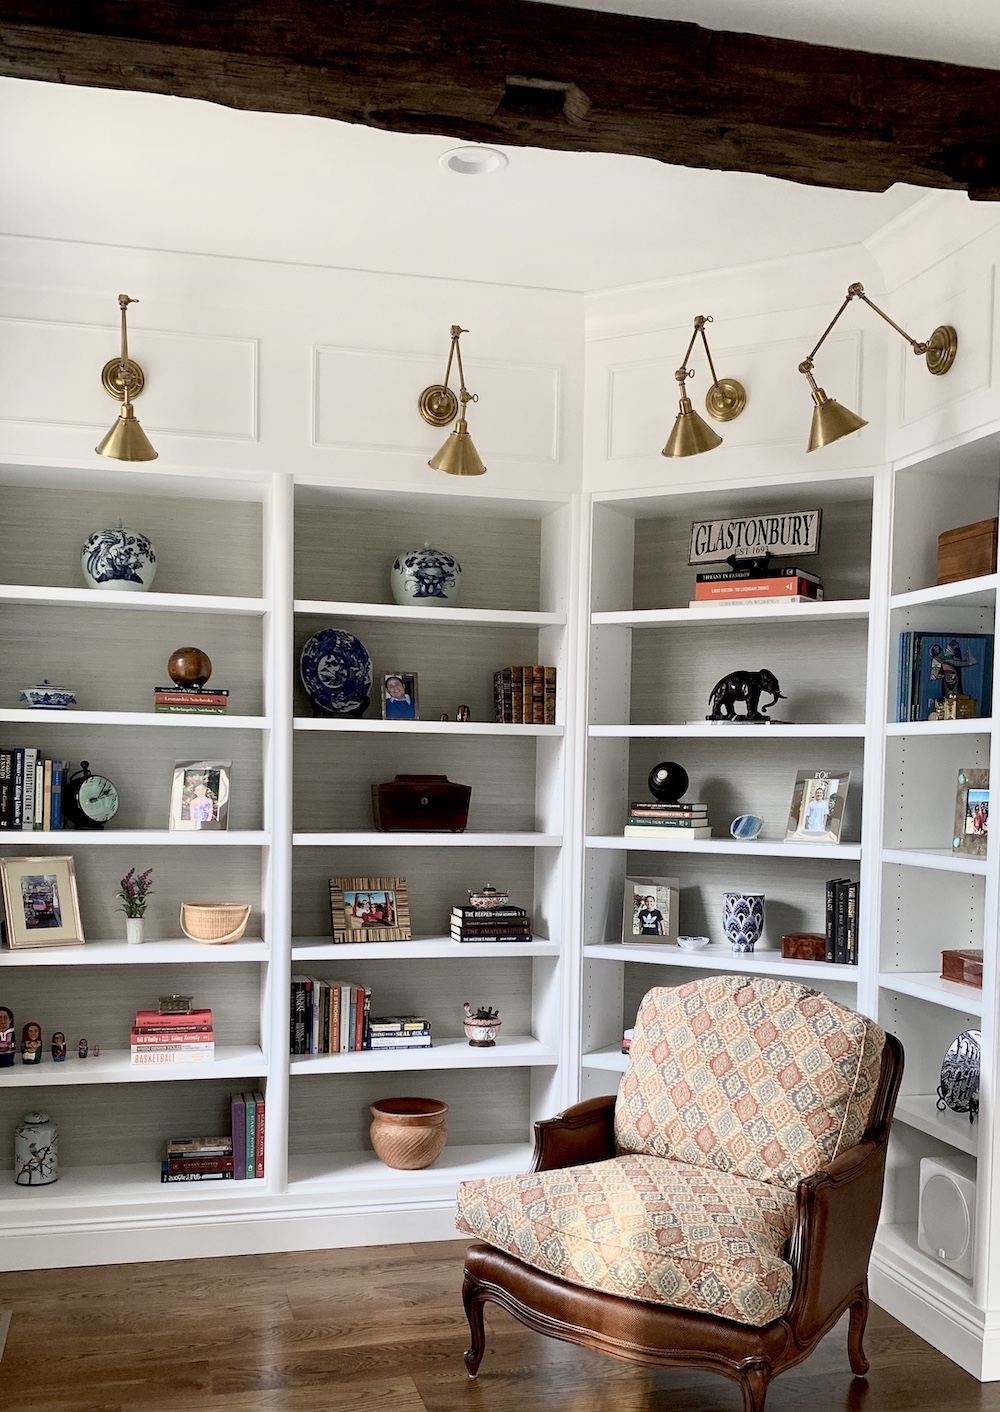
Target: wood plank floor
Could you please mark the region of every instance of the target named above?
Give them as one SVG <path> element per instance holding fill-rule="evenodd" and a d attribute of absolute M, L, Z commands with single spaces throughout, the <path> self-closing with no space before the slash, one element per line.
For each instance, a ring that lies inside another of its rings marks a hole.
<path fill-rule="evenodd" d="M 463 1241 L 429 1244 L 3 1274 L 0 1304 L 14 1311 L 0 1373 L 2 1412 L 283 1412 L 570 1412 L 739 1412 L 741 1401 L 736 1387 L 711 1375 L 646 1370 L 536 1336 L 488 1304 L 488 1352 L 478 1381 L 468 1380 L 461 1357 L 468 1336 L 460 1300 Z M 866 1346 L 873 1366 L 867 1380 L 853 1380 L 846 1360 L 846 1326 L 836 1329 L 806 1364 L 772 1383 L 767 1412 L 1000 1412 L 1000 1384 L 982 1386 L 881 1311 L 873 1310 Z"/>

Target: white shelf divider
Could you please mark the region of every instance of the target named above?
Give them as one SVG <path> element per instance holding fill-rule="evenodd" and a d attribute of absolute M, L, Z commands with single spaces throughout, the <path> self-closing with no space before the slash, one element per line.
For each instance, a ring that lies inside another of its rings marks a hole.
<path fill-rule="evenodd" d="M 926 736 L 946 738 L 963 735 L 985 735 L 991 733 L 993 722 L 989 716 L 969 719 L 948 721 L 933 720 L 910 722 L 891 722 L 886 725 L 886 736 Z"/>
<path fill-rule="evenodd" d="M 936 1095 L 901 1095 L 897 1100 L 895 1111 L 895 1120 L 917 1129 L 965 1153 L 976 1156 L 978 1151 L 979 1123 L 969 1121 L 968 1114 L 959 1114 L 948 1109 L 938 1111 Z"/>
<path fill-rule="evenodd" d="M 868 600 L 847 600 L 800 604 L 786 604 L 777 599 L 774 604 L 708 604 L 696 607 L 631 611 L 596 611 L 590 616 L 594 625 L 615 625 L 635 628 L 672 625 L 743 622 L 804 620 L 811 621 L 838 621 L 867 619 L 871 607 Z"/>
<path fill-rule="evenodd" d="M 69 726 L 176 727 L 241 730 L 268 730 L 272 724 L 267 717 L 258 716 L 164 713 L 138 711 L 134 712 L 87 710 L 50 710 L 26 708 L 2 708 L 0 712 L 0 721 L 42 727 L 53 725 Z"/>
<path fill-rule="evenodd" d="M 867 730 L 863 723 L 796 724 L 773 722 L 769 727 L 711 722 L 689 722 L 681 724 L 591 725 L 588 729 L 591 738 L 703 739 L 736 740 L 742 742 L 762 742 L 786 739 L 863 739 Z"/>
<path fill-rule="evenodd" d="M 232 614 L 259 617 L 270 611 L 270 602 L 263 598 L 232 597 L 213 595 L 178 593 L 136 592 L 0 584 L 0 602 L 18 605 L 51 605 L 75 607 L 200 613 L 205 614 Z"/>
<path fill-rule="evenodd" d="M 245 937 L 235 943 L 221 945 L 204 944 L 184 938 L 159 940 L 149 939 L 138 945 L 131 945 L 122 940 L 89 940 L 81 946 L 0 950 L 0 969 L 24 967 L 82 965 L 121 965 L 233 963 L 266 962 L 269 958 L 268 949 L 261 938 Z"/>
<path fill-rule="evenodd" d="M 883 989 L 910 996 L 971 1015 L 981 1015 L 983 1011 L 982 990 L 943 979 L 935 972 L 882 972 L 879 976 L 879 984 Z"/>
<path fill-rule="evenodd" d="M 987 858 L 953 852 L 946 848 L 895 848 L 882 849 L 882 862 L 888 864 L 975 875 L 987 875 Z"/>
<path fill-rule="evenodd" d="M 230 847 L 261 846 L 269 844 L 271 836 L 263 830 L 209 831 L 190 831 L 162 829 L 128 830 L 111 828 L 103 830 L 26 831 L 9 829 L 0 831 L 0 847 L 27 847 L 48 852 L 55 850 L 67 851 L 83 846 L 135 847 L 142 846 Z"/>
<path fill-rule="evenodd" d="M 754 840 L 744 841 L 721 837 L 709 839 L 692 840 L 665 838 L 657 834 L 651 838 L 617 835 L 602 836 L 592 835 L 587 838 L 588 848 L 623 851 L 701 853 L 743 856 L 821 859 L 858 860 L 861 855 L 861 844 L 804 844 Z"/>
<path fill-rule="evenodd" d="M 17 1065 L 13 1068 L 0 1070 L 0 1089 L 144 1082 L 185 1081 L 212 1079 L 229 1079 L 264 1076 L 268 1071 L 267 1062 L 259 1046 L 216 1045 L 214 1061 L 132 1066 L 128 1050 L 102 1049 L 101 1056 L 80 1061 L 72 1047 L 65 1062 L 54 1064 L 46 1055 L 40 1065 Z"/>
<path fill-rule="evenodd" d="M 448 1144 L 431 1168 L 415 1173 L 389 1168 L 370 1152 L 304 1154 L 292 1157 L 289 1166 L 289 1194 L 294 1197 L 359 1188 L 385 1194 L 395 1192 L 404 1197 L 408 1196 L 415 1181 L 433 1183 L 451 1194 L 461 1181 L 494 1175 L 528 1171 L 533 1155 L 533 1146 L 529 1144 L 501 1144 L 455 1145 Z"/>
<path fill-rule="evenodd" d="M 624 1073 L 628 1066 L 629 1056 L 621 1052 L 620 1046 L 611 1046 L 583 1054 L 582 1064 L 586 1068 Z"/>
<path fill-rule="evenodd" d="M 455 942 L 449 937 L 432 937 L 393 942 L 334 943 L 328 938 L 293 938 L 292 959 L 295 963 L 331 959 L 344 960 L 367 959 L 371 960 L 468 959 L 556 956 L 560 954 L 560 945 L 539 939 L 529 943 Z"/>
<path fill-rule="evenodd" d="M 415 622 L 459 626 L 520 626 L 535 627 L 560 626 L 566 623 L 566 613 L 507 610 L 401 606 L 393 604 L 365 603 L 305 600 L 296 599 L 294 605 L 295 613 L 304 615 L 345 618 L 369 621 Z"/>
<path fill-rule="evenodd" d="M 345 733 L 475 736 L 480 735 L 514 738 L 539 737 L 560 737 L 565 733 L 561 725 L 508 724 L 491 722 L 422 721 L 354 720 L 336 720 L 299 717 L 294 720 L 293 727 L 295 731 Z"/>
<path fill-rule="evenodd" d="M 437 1040 L 430 1049 L 376 1050 L 314 1056 L 290 1056 L 291 1075 L 330 1073 L 396 1072 L 456 1069 L 470 1071 L 487 1068 L 550 1067 L 558 1064 L 558 1057 L 554 1050 L 531 1037 L 506 1037 L 501 1034 L 493 1048 L 478 1049 L 471 1047 L 465 1037 Z"/>
<path fill-rule="evenodd" d="M 650 945 L 609 943 L 584 946 L 584 958 L 590 960 L 607 960 L 708 970 L 733 971 L 755 974 L 807 979 L 825 979 L 857 983 L 859 967 L 788 959 L 776 951 L 758 950 L 748 954 L 734 954 L 729 947 L 716 943 L 695 952 L 686 952 L 674 944 Z"/>
<path fill-rule="evenodd" d="M 998 575 L 993 573 L 947 584 L 933 586 L 892 595 L 890 601 L 890 609 L 909 609 L 936 605 L 990 607 L 995 606 Z"/>
<path fill-rule="evenodd" d="M 472 847 L 498 848 L 519 847 L 527 848 L 558 847 L 562 845 L 562 835 L 524 832 L 499 833 L 477 832 L 452 833 L 430 832 L 383 832 L 371 830 L 298 833 L 293 835 L 293 845 L 299 847 Z"/>

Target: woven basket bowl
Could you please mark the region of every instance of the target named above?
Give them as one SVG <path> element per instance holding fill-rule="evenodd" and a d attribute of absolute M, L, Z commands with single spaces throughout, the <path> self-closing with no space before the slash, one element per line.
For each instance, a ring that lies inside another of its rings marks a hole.
<path fill-rule="evenodd" d="M 448 1105 L 440 1100 L 416 1098 L 382 1099 L 369 1106 L 372 1117 L 370 1136 L 376 1155 L 389 1167 L 405 1170 L 414 1170 L 428 1167 L 439 1157 L 447 1142 L 446 1116 Z"/>
<path fill-rule="evenodd" d="M 180 927 L 184 934 L 191 939 L 207 944 L 228 944 L 236 941 L 243 935 L 249 920 L 252 908 L 251 904 L 216 903 L 182 903 L 180 910 Z"/>

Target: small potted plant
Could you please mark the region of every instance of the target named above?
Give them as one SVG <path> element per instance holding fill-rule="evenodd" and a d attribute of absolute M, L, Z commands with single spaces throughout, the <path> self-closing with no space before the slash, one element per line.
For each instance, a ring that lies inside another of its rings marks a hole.
<path fill-rule="evenodd" d="M 139 874 L 133 867 L 120 882 L 117 896 L 120 901 L 120 908 L 126 916 L 127 943 L 142 943 L 144 939 L 143 932 L 144 917 L 148 898 L 152 893 L 151 883 L 152 867 Z"/>

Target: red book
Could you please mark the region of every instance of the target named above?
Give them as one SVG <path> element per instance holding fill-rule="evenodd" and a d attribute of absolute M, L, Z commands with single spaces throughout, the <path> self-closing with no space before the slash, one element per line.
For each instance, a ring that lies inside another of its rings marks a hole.
<path fill-rule="evenodd" d="M 264 1175 L 265 1129 L 265 1101 L 264 1094 L 260 1091 L 254 1091 L 253 1096 L 256 1106 L 255 1145 L 254 1158 L 255 1168 L 254 1175 L 256 1179 L 262 1179 Z"/>
<path fill-rule="evenodd" d="M 813 598 L 818 597 L 816 584 L 797 577 L 765 577 L 719 582 L 697 583 L 695 587 L 695 601 L 734 600 L 745 598 L 807 596 Z"/>
<path fill-rule="evenodd" d="M 206 1030 L 190 1030 L 151 1032 L 133 1029 L 131 1033 L 131 1045 L 142 1046 L 166 1044 L 191 1044 L 214 1041 L 214 1031 L 210 1028 Z"/>
<path fill-rule="evenodd" d="M 167 1168 L 169 1173 L 186 1172 L 221 1172 L 234 1170 L 234 1158 L 229 1157 L 195 1158 L 167 1158 Z"/>
<path fill-rule="evenodd" d="M 201 1009 L 185 1014 L 176 1013 L 165 1015 L 153 1010 L 140 1010 L 136 1012 L 134 1030 L 142 1032 L 158 1033 L 179 1031 L 212 1029 L 213 1022 L 211 1009 Z"/>

